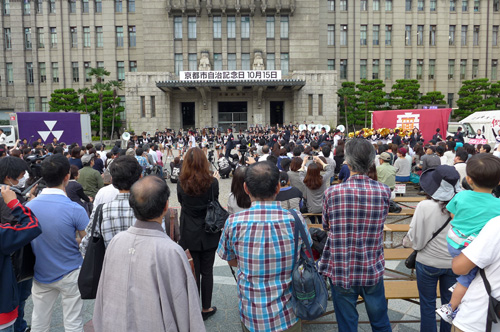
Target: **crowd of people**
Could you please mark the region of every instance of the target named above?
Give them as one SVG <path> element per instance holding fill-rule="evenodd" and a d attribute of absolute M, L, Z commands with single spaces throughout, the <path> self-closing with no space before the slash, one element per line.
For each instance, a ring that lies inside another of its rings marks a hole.
<path fill-rule="evenodd" d="M 323 224 L 322 244 L 318 246 L 316 233 L 304 240 L 319 247 L 319 271 L 329 284 L 339 331 L 357 331 L 358 313 L 356 306 L 359 296 L 363 298 L 372 329 L 376 331 L 391 331 L 384 286 L 385 271 L 383 229 L 392 201 L 396 182 L 418 181 L 421 193 L 427 197 L 418 205 L 403 244 L 419 251 L 416 266 L 417 282 L 420 298 L 421 330 L 437 331 L 436 313 L 441 316 L 440 331 L 485 331 L 489 296 L 477 271 L 482 268 L 491 285 L 491 295 L 500 300 L 500 255 L 498 251 L 500 224 L 500 147 L 476 146 L 464 143 L 460 130 L 454 137 L 443 138 L 437 130 L 434 138 L 426 143 L 416 128 L 408 141 L 395 130 L 392 138 L 375 141 L 363 133 L 349 139 L 341 130 L 308 131 L 291 124 L 283 127 L 260 127 L 234 133 L 230 128 L 223 134 L 214 128 L 176 132 L 168 130 L 133 137 L 127 142 L 118 142 L 108 150 L 103 144 L 81 146 L 54 141 L 50 144 L 19 142 L 13 147 L 0 146 L 0 218 L 0 332 L 49 331 L 56 299 L 61 296 L 65 331 L 83 331 L 82 301 L 78 284 L 82 263 L 95 236 L 102 236 L 106 251 L 94 307 L 93 324 L 96 331 L 205 331 L 204 321 L 218 313 L 213 301 L 213 268 L 216 254 L 235 269 L 242 331 L 301 331 L 301 322 L 294 313 L 292 304 L 291 275 L 297 256 L 294 247 L 295 220 L 289 209 L 307 213 L 310 218 L 299 217 L 305 228 L 310 223 Z M 230 214 L 221 232 L 211 233 L 205 230 L 207 210 L 211 202 L 220 200 Z M 31 251 L 36 258 L 31 275 L 21 277 L 14 257 Z M 169 206 L 169 181 L 175 184 L 180 214 Z M 231 193 L 227 198 L 220 195 L 220 178 L 231 178 Z M 30 294 L 34 303 L 30 327 L 24 316 L 24 305 Z M 439 280 L 442 307 L 436 304 L 436 289 Z M 169 225 L 178 215 L 178 222 L 172 235 Z M 500 324 L 493 324 L 493 331 L 500 331 Z M 194 265 L 191 270 L 186 250 Z"/>

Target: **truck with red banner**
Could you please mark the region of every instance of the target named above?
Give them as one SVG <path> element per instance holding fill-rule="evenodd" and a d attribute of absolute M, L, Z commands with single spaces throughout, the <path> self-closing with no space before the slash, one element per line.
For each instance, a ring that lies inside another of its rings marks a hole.
<path fill-rule="evenodd" d="M 500 144 L 500 110 L 494 110 L 490 111 L 486 111 L 476 112 L 472 114 L 460 121 L 463 126 L 465 134 L 465 142 L 469 142 L 471 144 L 489 144 L 493 147 Z M 481 134 L 484 138 L 477 136 L 477 131 L 481 129 Z"/>

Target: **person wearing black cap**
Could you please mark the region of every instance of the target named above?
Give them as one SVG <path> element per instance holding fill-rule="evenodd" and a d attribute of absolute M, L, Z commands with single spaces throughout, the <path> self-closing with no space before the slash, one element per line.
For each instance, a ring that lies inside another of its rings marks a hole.
<path fill-rule="evenodd" d="M 420 331 L 437 331 L 435 314 L 436 302 L 436 288 L 439 280 L 439 287 L 442 303 L 447 303 L 451 298 L 451 293 L 447 290 L 456 282 L 456 276 L 451 269 L 451 257 L 447 249 L 446 235 L 450 227 L 449 222 L 451 217 L 445 206 L 461 189 L 459 183 L 460 175 L 452 166 L 443 165 L 430 169 L 422 173 L 419 183 L 428 198 L 417 205 L 408 233 L 403 240 L 403 245 L 419 251 L 416 257 L 416 271 L 420 302 Z M 444 321 L 441 321 L 440 331 L 450 331 L 451 325 Z M 441 232 L 436 232 L 444 226 Z M 437 235 L 431 240 L 433 234 Z"/>

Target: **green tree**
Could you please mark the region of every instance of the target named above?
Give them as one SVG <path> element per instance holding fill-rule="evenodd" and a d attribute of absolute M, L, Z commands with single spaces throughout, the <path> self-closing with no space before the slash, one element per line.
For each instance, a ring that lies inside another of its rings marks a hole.
<path fill-rule="evenodd" d="M 445 96 L 439 91 L 430 91 L 425 95 L 423 95 L 420 99 L 420 104 L 433 105 L 442 105 L 446 104 L 446 101 L 444 100 Z"/>
<path fill-rule="evenodd" d="M 462 86 L 458 92 L 459 98 L 457 102 L 459 109 L 455 111 L 455 115 L 462 119 L 477 111 L 482 111 L 492 109 L 494 109 L 488 100 L 491 92 L 490 90 L 491 84 L 488 78 L 480 78 L 482 79 L 467 80 L 462 82 Z"/>
<path fill-rule="evenodd" d="M 112 137 L 111 134 L 115 128 L 113 127 L 121 128 L 121 123 L 119 113 L 124 111 L 124 106 L 119 106 L 120 100 L 119 96 L 115 98 L 114 91 L 102 91 L 102 105 L 103 115 L 101 118 L 100 114 L 101 104 L 99 96 L 97 93 L 91 93 L 86 96 L 89 104 L 89 111 L 91 114 L 91 128 L 99 130 L 102 117 L 102 131 Z"/>
<path fill-rule="evenodd" d="M 390 98 L 389 102 L 393 109 L 414 109 L 419 101 L 419 91 L 420 85 L 417 80 L 403 79 L 399 80 L 396 80 L 396 84 L 392 85 L 392 91 L 390 94 Z"/>
<path fill-rule="evenodd" d="M 369 110 L 373 111 L 383 109 L 386 101 L 385 96 L 385 90 L 384 92 L 385 85 L 382 80 L 377 79 L 371 80 L 363 79 L 360 84 L 357 84 L 356 87 L 359 90 L 356 92 L 359 97 L 358 102 L 358 108 L 364 110 L 364 128 L 369 127 L 368 120 L 368 112 Z"/>
<path fill-rule="evenodd" d="M 341 87 L 338 91 L 337 89 L 338 99 L 339 123 L 344 123 L 347 131 L 349 125 L 354 125 L 359 122 L 359 114 L 357 114 L 357 108 L 356 83 L 354 82 L 343 82 Z"/>
<path fill-rule="evenodd" d="M 489 97 L 487 100 L 488 105 L 490 110 L 496 110 L 500 109 L 500 82 L 496 82 L 498 83 L 492 83 L 490 86 Z"/>
<path fill-rule="evenodd" d="M 51 95 L 49 103 L 50 109 L 49 107 L 49 112 L 55 112 L 66 111 L 64 112 L 73 111 L 80 111 L 80 104 L 78 94 L 74 89 L 56 89 Z"/>

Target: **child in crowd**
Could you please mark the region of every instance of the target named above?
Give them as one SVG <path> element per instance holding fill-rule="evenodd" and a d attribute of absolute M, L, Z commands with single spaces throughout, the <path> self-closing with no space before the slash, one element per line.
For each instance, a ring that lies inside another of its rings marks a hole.
<path fill-rule="evenodd" d="M 465 190 L 460 192 L 450 201 L 446 207 L 452 216 L 451 227 L 447 235 L 448 249 L 452 257 L 458 256 L 464 248 L 468 246 L 475 238 L 490 219 L 500 215 L 500 200 L 492 195 L 492 190 L 497 187 L 500 181 L 500 159 L 490 154 L 478 154 L 471 157 L 466 166 L 466 179 L 472 190 Z M 451 323 L 453 319 L 458 311 L 458 307 L 462 300 L 470 284 L 476 275 L 478 268 L 476 267 L 470 271 L 467 275 L 459 276 L 454 287 L 450 303 L 444 304 L 436 311 L 446 322 Z"/>

